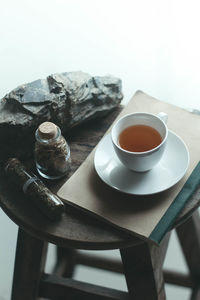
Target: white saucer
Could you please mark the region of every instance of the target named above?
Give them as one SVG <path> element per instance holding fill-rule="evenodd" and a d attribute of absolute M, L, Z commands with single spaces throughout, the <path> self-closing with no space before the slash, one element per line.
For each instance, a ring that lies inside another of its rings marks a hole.
<path fill-rule="evenodd" d="M 165 152 L 161 160 L 152 170 L 141 173 L 132 171 L 126 168 L 119 160 L 114 150 L 111 140 L 110 134 L 104 136 L 98 145 L 95 153 L 94 162 L 96 171 L 100 178 L 107 184 L 113 188 L 125 193 L 135 195 L 148 195 L 158 193 L 171 187 L 177 183 L 185 174 L 189 163 L 189 153 L 187 147 L 181 138 L 169 130 L 169 134 Z"/>

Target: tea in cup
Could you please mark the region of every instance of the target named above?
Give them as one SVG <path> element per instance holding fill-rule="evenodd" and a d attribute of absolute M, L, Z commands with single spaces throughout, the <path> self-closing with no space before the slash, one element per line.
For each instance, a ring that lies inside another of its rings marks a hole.
<path fill-rule="evenodd" d="M 113 125 L 111 133 L 112 142 L 116 153 L 120 161 L 128 168 L 134 171 L 141 172 L 147 171 L 153 168 L 160 160 L 164 152 L 166 144 L 168 133 L 168 129 L 166 125 L 167 119 L 167 115 L 164 113 L 160 113 L 157 115 L 146 113 L 141 112 L 139 113 L 133 113 L 126 115 L 121 118 Z"/>

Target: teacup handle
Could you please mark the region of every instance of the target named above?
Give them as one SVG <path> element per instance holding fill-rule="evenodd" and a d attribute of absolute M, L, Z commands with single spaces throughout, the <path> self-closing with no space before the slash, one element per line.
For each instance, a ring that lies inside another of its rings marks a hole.
<path fill-rule="evenodd" d="M 168 120 L 168 115 L 166 113 L 162 112 L 161 112 L 157 114 L 158 119 L 159 118 L 166 124 Z"/>

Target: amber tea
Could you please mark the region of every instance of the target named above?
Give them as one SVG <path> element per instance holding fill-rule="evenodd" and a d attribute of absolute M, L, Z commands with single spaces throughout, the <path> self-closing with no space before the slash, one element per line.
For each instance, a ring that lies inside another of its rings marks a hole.
<path fill-rule="evenodd" d="M 156 147 L 162 142 L 162 138 L 158 131 L 155 129 L 149 126 L 145 125 L 135 125 L 128 127 L 121 132 L 119 136 L 119 146 L 125 150 L 133 152 L 143 152 L 148 151 Z"/>

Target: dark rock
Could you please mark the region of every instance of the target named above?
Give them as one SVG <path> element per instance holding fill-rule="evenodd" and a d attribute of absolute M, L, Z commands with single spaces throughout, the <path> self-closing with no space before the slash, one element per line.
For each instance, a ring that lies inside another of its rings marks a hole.
<path fill-rule="evenodd" d="M 93 77 L 88 74 L 81 72 L 68 72 L 64 73 L 50 75 L 45 79 L 41 79 L 19 86 L 0 100 L 0 134 L 1 138 L 0 157 L 1 162 L 11 156 L 23 158 L 31 156 L 33 152 L 34 139 L 34 133 L 39 124 L 45 121 L 52 121 L 60 127 L 63 133 L 87 120 L 104 115 L 119 104 L 123 97 L 121 90 L 121 80 L 112 76 L 98 77 Z"/>

